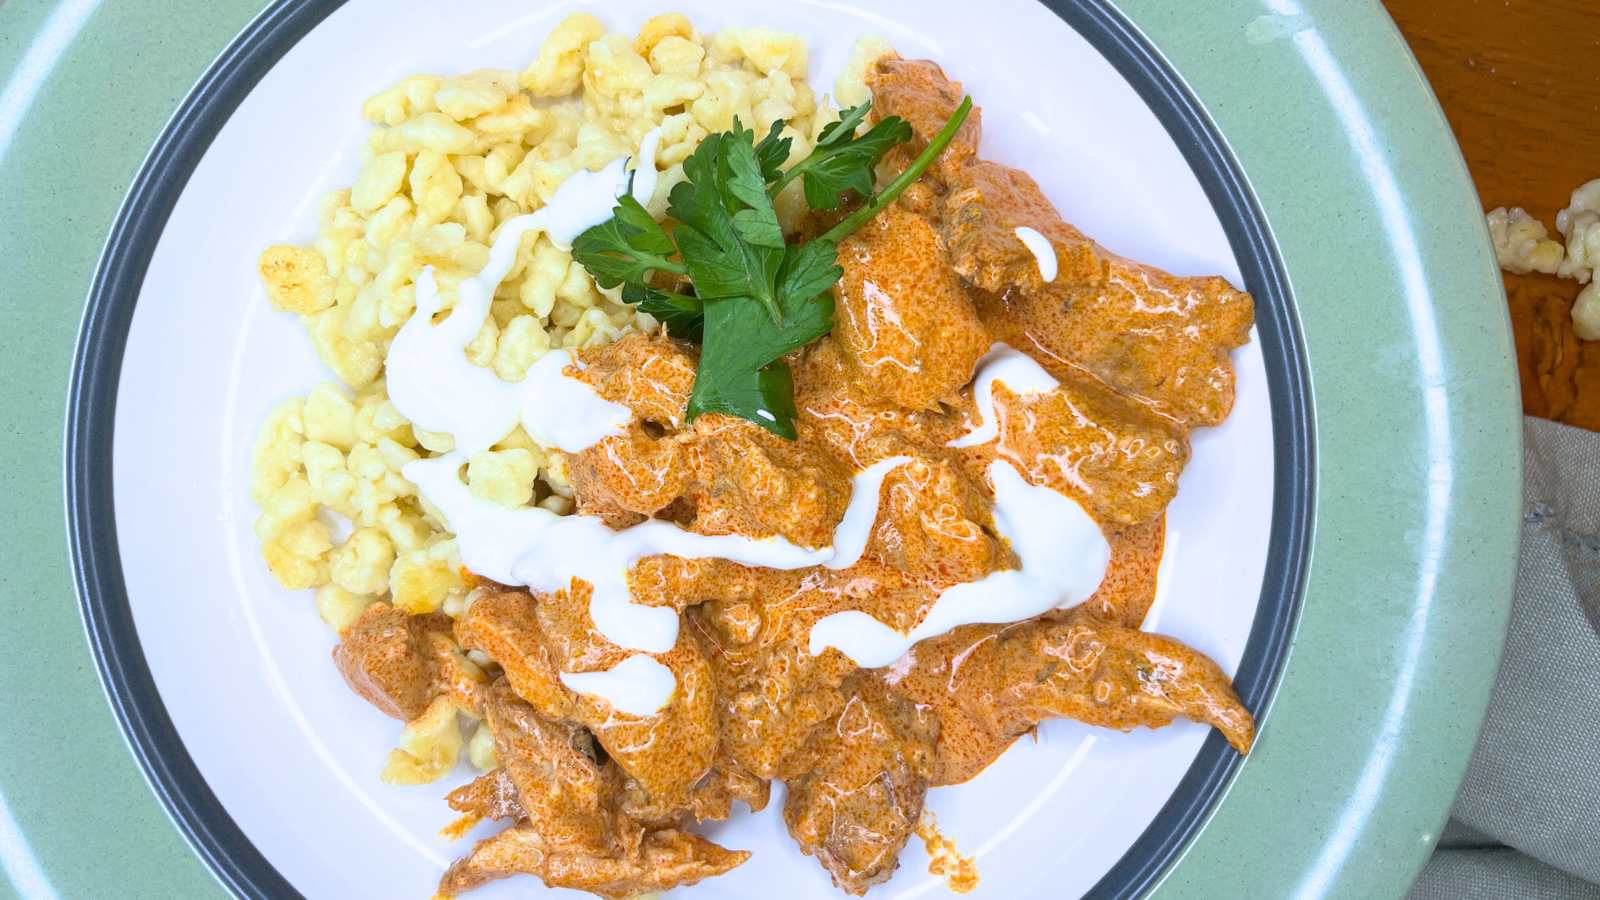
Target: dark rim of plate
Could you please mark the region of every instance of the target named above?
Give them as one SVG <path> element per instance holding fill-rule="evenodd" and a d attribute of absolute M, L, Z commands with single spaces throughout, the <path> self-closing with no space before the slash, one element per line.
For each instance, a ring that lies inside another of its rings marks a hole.
<path fill-rule="evenodd" d="M 69 532 L 81 607 L 89 638 L 111 705 L 146 776 L 181 831 L 222 882 L 237 896 L 252 898 L 294 897 L 299 894 L 240 830 L 206 783 L 186 750 L 162 702 L 140 646 L 123 579 L 114 520 L 112 480 L 112 440 L 118 381 L 131 318 L 157 241 L 187 181 L 219 130 L 258 81 L 297 41 L 340 5 L 343 0 L 278 0 L 248 25 L 207 70 L 154 144 L 121 207 L 96 270 L 80 332 L 69 396 L 65 462 Z M 1209 198 L 1223 226 L 1256 304 L 1258 332 L 1267 367 L 1275 448 L 1274 507 L 1261 599 L 1235 685 L 1245 704 L 1261 717 L 1282 673 L 1304 586 L 1312 509 L 1313 435 L 1305 353 L 1282 262 L 1243 173 L 1197 99 L 1149 42 L 1106 0 L 1045 0 L 1045 5 L 1088 40 L 1139 93 L 1176 142 Z M 1244 762 L 1213 730 L 1171 797 L 1137 841 L 1087 895 L 1096 898 L 1137 897 L 1155 885 L 1198 831 Z"/>

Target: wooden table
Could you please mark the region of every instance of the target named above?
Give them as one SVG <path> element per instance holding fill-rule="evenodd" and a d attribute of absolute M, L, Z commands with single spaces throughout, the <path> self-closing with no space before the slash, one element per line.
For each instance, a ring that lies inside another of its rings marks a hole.
<path fill-rule="evenodd" d="M 1600 175 L 1600 0 L 1387 0 L 1386 5 L 1423 67 L 1457 135 L 1484 208 L 1520 206 L 1545 223 L 1556 240 L 1555 215 L 1575 187 Z M 1539 274 L 1522 276 L 1506 273 L 1505 280 L 1518 354 L 1525 413 L 1600 431 L 1600 342 L 1580 342 L 1572 334 L 1569 309 L 1580 287 L 1575 282 Z"/>

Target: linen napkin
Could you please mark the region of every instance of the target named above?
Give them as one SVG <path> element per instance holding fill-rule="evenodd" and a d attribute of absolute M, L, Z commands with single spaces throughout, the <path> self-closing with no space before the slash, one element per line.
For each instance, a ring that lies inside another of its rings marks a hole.
<path fill-rule="evenodd" d="M 1435 852 L 1409 895 L 1412 900 L 1581 900 L 1600 897 L 1600 434 L 1528 417 L 1524 421 L 1525 470 L 1522 545 L 1507 643 L 1491 707 L 1448 824 Z"/>

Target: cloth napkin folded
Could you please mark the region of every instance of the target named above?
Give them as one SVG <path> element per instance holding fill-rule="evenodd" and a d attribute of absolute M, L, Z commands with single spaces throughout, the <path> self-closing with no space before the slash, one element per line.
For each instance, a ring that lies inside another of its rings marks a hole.
<path fill-rule="evenodd" d="M 1581 900 L 1600 897 L 1600 434 L 1528 417 L 1524 423 L 1525 480 L 1521 553 L 1507 646 L 1487 719 L 1447 826 L 1434 854 L 1410 894 L 1411 900 Z"/>

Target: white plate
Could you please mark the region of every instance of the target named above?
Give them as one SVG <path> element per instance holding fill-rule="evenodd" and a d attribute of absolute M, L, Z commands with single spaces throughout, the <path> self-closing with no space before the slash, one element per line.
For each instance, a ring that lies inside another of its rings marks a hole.
<path fill-rule="evenodd" d="M 265 76 L 211 145 L 173 211 L 142 287 L 124 360 L 115 424 L 114 475 L 117 531 L 128 594 L 149 666 L 179 734 L 209 785 L 252 842 L 290 882 L 309 897 L 426 897 L 444 866 L 466 848 L 436 836 L 452 816 L 441 798 L 452 782 L 409 788 L 384 786 L 376 776 L 400 728 L 347 690 L 328 658 L 335 639 L 313 610 L 311 595 L 278 588 L 258 558 L 247 489 L 251 444 L 269 408 L 332 377 L 317 361 L 298 322 L 269 308 L 255 277 L 255 258 L 267 244 L 311 238 L 317 197 L 352 181 L 367 126 L 358 116 L 361 100 L 406 74 L 524 66 L 554 23 L 579 4 L 624 32 L 665 8 L 685 11 L 703 32 L 727 25 L 764 25 L 801 34 L 811 42 L 812 85 L 826 92 L 857 34 L 880 33 L 904 55 L 934 57 L 984 109 L 984 156 L 1030 171 L 1067 218 L 1114 251 L 1185 274 L 1219 273 L 1239 283 L 1239 268 L 1201 187 L 1155 116 L 1097 52 L 1047 9 L 1019 0 L 987 3 L 981 17 L 966 4 L 881 2 L 868 11 L 825 0 L 748 8 L 713 2 L 555 4 L 533 12 L 520 0 L 451 4 L 355 0 L 322 22 Z M 928 804 L 965 854 L 977 854 L 982 880 L 974 897 L 1069 896 L 1088 890 L 1150 824 L 1195 757 L 1207 729 L 1187 723 L 1125 735 L 1051 721 L 967 785 L 932 790 Z M 1272 506 L 1272 430 L 1262 355 L 1253 343 L 1235 354 L 1239 398 L 1226 425 L 1194 435 L 1194 455 L 1169 514 L 1168 556 L 1147 628 L 1183 639 L 1233 671 L 1244 650 L 1260 594 Z M 831 893 L 828 877 L 787 839 L 776 798 L 768 810 L 711 828 L 716 840 L 756 855 L 733 873 L 679 893 L 711 897 Z M 908 897 L 943 890 L 914 839 L 896 877 L 873 896 Z M 525 877 L 479 891 L 488 900 L 543 890 Z"/>

